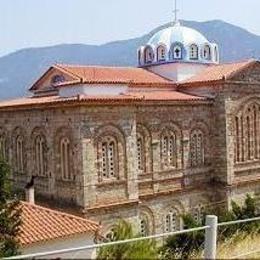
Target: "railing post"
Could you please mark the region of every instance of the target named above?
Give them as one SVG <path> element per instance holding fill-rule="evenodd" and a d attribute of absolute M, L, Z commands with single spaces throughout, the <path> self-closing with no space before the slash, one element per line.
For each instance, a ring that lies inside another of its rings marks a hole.
<path fill-rule="evenodd" d="M 218 220 L 217 216 L 213 215 L 207 215 L 206 218 L 206 226 L 208 226 L 210 227 L 206 229 L 205 234 L 205 239 L 204 258 L 207 259 L 216 259 L 217 240 L 217 230 Z"/>

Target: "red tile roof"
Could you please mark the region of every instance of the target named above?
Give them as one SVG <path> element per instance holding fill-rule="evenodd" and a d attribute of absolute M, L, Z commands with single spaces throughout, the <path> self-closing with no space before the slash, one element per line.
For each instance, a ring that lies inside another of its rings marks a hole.
<path fill-rule="evenodd" d="M 108 83 L 115 84 L 131 84 L 135 85 L 152 84 L 173 84 L 173 82 L 160 76 L 145 69 L 132 67 L 115 67 L 93 66 L 67 65 L 63 64 L 58 64 L 53 66 L 54 67 L 68 73 L 73 76 L 79 79 L 84 83 L 92 84 L 95 83 L 99 84 L 103 83 L 110 84 Z"/>
<path fill-rule="evenodd" d="M 4 108 L 17 107 L 25 107 L 30 106 L 30 107 L 47 104 L 49 105 L 53 104 L 72 103 L 81 103 L 85 105 L 96 103 L 97 104 L 107 103 L 112 105 L 114 103 L 118 104 L 119 103 L 127 103 L 138 102 L 167 101 L 203 101 L 207 100 L 207 98 L 187 94 L 172 90 L 156 90 L 152 91 L 132 91 L 124 94 L 116 95 L 98 95 L 96 96 L 80 95 L 72 97 L 48 96 L 44 97 L 35 97 L 19 98 L 19 99 L 0 101 L 0 109 Z"/>
<path fill-rule="evenodd" d="M 40 206 L 32 204 L 25 202 L 21 202 L 22 211 L 21 216 L 22 222 L 18 239 L 21 245 L 29 245 L 37 242 L 41 242 L 51 240 L 58 238 L 62 238 L 77 234 L 89 233 L 90 232 L 95 233 L 99 228 L 98 224 L 89 220 L 79 217 L 65 213 Z"/>
<path fill-rule="evenodd" d="M 255 63 L 257 61 L 251 60 L 246 60 L 248 61 L 243 61 L 235 63 L 228 63 L 216 65 L 212 65 L 206 68 L 199 73 L 185 81 L 181 82 L 180 85 L 182 84 L 191 83 L 197 83 L 219 81 L 225 79 L 229 79 L 242 70 Z"/>

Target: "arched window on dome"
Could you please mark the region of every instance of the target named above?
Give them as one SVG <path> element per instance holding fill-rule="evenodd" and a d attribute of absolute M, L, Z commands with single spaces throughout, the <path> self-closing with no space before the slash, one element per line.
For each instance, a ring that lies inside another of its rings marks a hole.
<path fill-rule="evenodd" d="M 172 49 L 173 55 L 173 59 L 178 60 L 180 60 L 182 57 L 182 47 L 180 45 L 176 45 L 174 46 L 173 47 L 173 51 Z"/>
<path fill-rule="evenodd" d="M 144 51 L 145 64 L 146 63 L 152 63 L 152 62 L 154 58 L 154 54 L 153 49 L 149 46 L 147 46 Z"/>
<path fill-rule="evenodd" d="M 214 58 L 215 62 L 218 62 L 219 58 L 218 52 L 218 48 L 216 46 L 214 49 Z"/>
<path fill-rule="evenodd" d="M 204 48 L 203 52 L 204 58 L 204 59 L 209 60 L 211 60 L 211 49 L 209 45 L 205 45 Z"/>
<path fill-rule="evenodd" d="M 198 50 L 198 46 L 194 44 L 193 43 L 190 47 L 190 53 L 189 53 L 191 61 L 192 60 L 198 60 L 198 56 L 199 52 Z"/>
<path fill-rule="evenodd" d="M 166 48 L 162 45 L 160 45 L 157 49 L 157 61 L 165 61 L 166 59 Z"/>
<path fill-rule="evenodd" d="M 174 44 L 172 48 L 172 58 L 176 60 L 178 60 L 182 59 L 183 54 L 183 50 L 182 45 L 177 43 L 178 44 Z"/>
<path fill-rule="evenodd" d="M 138 56 L 138 63 L 140 66 L 142 62 L 141 61 L 141 50 L 139 49 L 137 54 Z"/>

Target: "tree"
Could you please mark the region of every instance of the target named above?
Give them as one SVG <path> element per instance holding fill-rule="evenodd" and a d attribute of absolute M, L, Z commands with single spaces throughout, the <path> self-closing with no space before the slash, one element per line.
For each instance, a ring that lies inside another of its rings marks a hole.
<path fill-rule="evenodd" d="M 11 185 L 9 180 L 10 172 L 10 168 L 4 160 L 0 159 L 0 257 L 4 257 L 16 255 L 19 253 L 18 248 L 19 250 L 18 242 L 16 238 L 19 231 L 19 227 L 21 223 L 20 215 L 21 209 L 19 205 L 19 201 L 13 196 L 12 191 Z"/>
<path fill-rule="evenodd" d="M 98 254 L 97 259 L 114 259 L 118 260 L 129 259 L 158 259 L 158 256 L 155 242 L 152 240 L 144 240 L 140 241 L 122 244 L 111 246 L 105 246 L 98 250 Z M 110 237 L 110 242 L 140 237 L 140 234 L 134 234 L 131 224 L 123 220 L 119 220 L 114 227 Z"/>

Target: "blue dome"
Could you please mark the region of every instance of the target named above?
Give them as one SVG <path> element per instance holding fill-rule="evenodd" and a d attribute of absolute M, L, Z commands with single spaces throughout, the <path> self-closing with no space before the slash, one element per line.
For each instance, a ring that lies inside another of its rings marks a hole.
<path fill-rule="evenodd" d="M 166 47 L 170 49 L 171 45 L 175 42 L 177 42 L 181 43 L 185 46 L 189 46 L 192 44 L 202 45 L 210 42 L 202 35 L 202 34 L 195 30 L 184 26 L 176 25 L 159 31 L 148 41 L 148 45 L 152 45 L 155 46 L 159 44 L 164 44 Z"/>
<path fill-rule="evenodd" d="M 219 52 L 217 44 L 211 43 L 199 32 L 193 29 L 183 26 L 177 23 L 175 25 L 161 30 L 153 35 L 146 45 L 141 47 L 138 51 L 138 60 L 140 66 L 148 66 L 156 64 L 171 62 L 182 62 L 203 63 L 208 64 L 215 63 L 219 63 Z"/>

